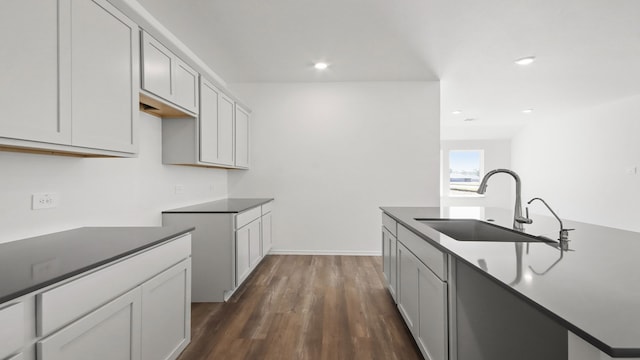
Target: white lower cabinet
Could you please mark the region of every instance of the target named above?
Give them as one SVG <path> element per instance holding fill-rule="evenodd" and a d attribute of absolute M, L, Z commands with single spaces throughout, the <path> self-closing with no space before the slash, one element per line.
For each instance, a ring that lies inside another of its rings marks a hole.
<path fill-rule="evenodd" d="M 447 299 L 447 284 L 439 278 L 399 241 L 397 245 L 398 267 L 398 308 L 426 360 L 448 360 Z"/>
<path fill-rule="evenodd" d="M 188 344 L 190 340 L 191 270 L 191 260 L 187 259 L 153 278 L 142 285 L 142 321 L 141 338 L 142 360 L 175 360 Z"/>
<path fill-rule="evenodd" d="M 254 221 L 248 225 L 249 229 L 249 254 L 250 264 L 251 268 L 255 267 L 259 262 L 262 258 L 261 243 L 261 218 Z"/>
<path fill-rule="evenodd" d="M 4 358 L 14 353 L 22 347 L 24 339 L 25 327 L 24 321 L 25 317 L 25 305 L 21 302 L 17 302 L 4 307 L 0 311 L 0 339 L 3 339 L 0 343 L 0 358 Z"/>
<path fill-rule="evenodd" d="M 417 332 L 417 339 L 418 345 L 426 359 L 433 360 L 444 360 L 448 359 L 447 307 L 447 284 L 441 280 L 422 263 L 418 263 L 418 312 L 419 316 Z"/>
<path fill-rule="evenodd" d="M 227 301 L 258 265 L 267 253 L 271 246 L 271 210 L 273 201 L 269 201 L 263 204 L 251 207 L 238 213 L 202 210 L 194 211 L 180 209 L 165 211 L 162 216 L 163 226 L 196 226 L 193 233 L 192 278 L 192 286 L 191 297 L 192 302 L 222 302 Z"/>
<path fill-rule="evenodd" d="M 246 278 L 249 274 L 251 270 L 249 252 L 250 254 L 250 237 L 249 228 L 245 227 L 236 231 L 236 272 L 235 287 L 239 286 Z"/>
<path fill-rule="evenodd" d="M 403 245 L 399 243 L 397 248 L 398 258 L 398 293 L 397 302 L 399 310 L 414 338 L 418 332 L 417 328 L 418 324 L 419 308 L 418 304 L 419 298 L 419 290 L 418 286 L 419 274 L 419 260 Z"/>
<path fill-rule="evenodd" d="M 406 232 L 402 226 L 398 226 L 398 239 L 383 225 L 382 232 L 384 261 L 383 259 L 384 272 L 391 294 L 396 294 L 395 298 L 399 311 L 425 359 L 430 360 L 449 360 L 448 315 L 448 293 L 447 282 L 439 277 L 432 269 L 440 270 L 442 264 L 439 256 L 433 256 L 438 250 L 429 248 L 428 256 L 419 258 L 415 253 L 425 253 L 425 249 L 418 247 L 413 251 L 402 242 L 404 238 L 408 244 L 414 245 L 414 235 Z"/>
<path fill-rule="evenodd" d="M 236 286 L 239 286 L 246 278 L 262 258 L 261 249 L 261 218 L 258 218 L 236 231 L 236 260 L 237 267 L 236 271 L 237 275 L 236 280 Z"/>
<path fill-rule="evenodd" d="M 269 252 L 272 246 L 272 216 L 271 212 L 265 213 L 263 208 L 263 212 L 261 224 L 262 228 L 261 229 L 262 238 L 261 251 L 262 257 L 266 256 Z"/>
<path fill-rule="evenodd" d="M 159 245 L 56 284 L 18 299 L 12 303 L 0 304 L 0 359 L 9 360 L 27 359 L 37 360 L 175 360 L 190 341 L 191 271 L 191 234 L 186 234 L 167 241 Z"/>
<path fill-rule="evenodd" d="M 397 285 L 397 240 L 383 225 L 382 230 L 383 254 L 383 272 L 387 285 L 389 291 L 395 301 L 397 301 L 396 291 Z"/>
<path fill-rule="evenodd" d="M 141 290 L 136 288 L 94 311 L 77 321 L 37 343 L 38 359 L 49 360 L 92 359 L 97 360 L 140 360 Z"/>
<path fill-rule="evenodd" d="M 389 290 L 394 300 L 397 301 L 398 275 L 398 266 L 397 239 L 391 235 L 389 242 L 389 273 L 390 277 L 389 286 Z"/>

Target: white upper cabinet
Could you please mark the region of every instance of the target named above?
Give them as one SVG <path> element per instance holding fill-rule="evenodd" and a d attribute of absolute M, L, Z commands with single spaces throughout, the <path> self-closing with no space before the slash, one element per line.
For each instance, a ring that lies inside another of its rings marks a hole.
<path fill-rule="evenodd" d="M 194 113 L 198 113 L 198 73 L 183 62 L 177 58 L 175 59 L 174 74 L 174 79 L 173 83 L 175 88 L 174 92 L 175 96 L 174 100 L 177 105 Z"/>
<path fill-rule="evenodd" d="M 148 34 L 143 32 L 142 35 L 142 50 L 143 54 L 142 63 L 143 67 L 142 80 L 142 88 L 164 99 L 172 99 L 172 62 L 173 54 L 161 44 Z"/>
<path fill-rule="evenodd" d="M 249 112 L 240 106 L 204 77 L 200 75 L 199 102 L 199 112 L 197 118 L 180 116 L 176 117 L 163 117 L 162 124 L 163 156 L 163 163 L 170 164 L 202 166 L 241 169 L 249 169 Z"/>
<path fill-rule="evenodd" d="M 0 68 L 0 103 L 4 113 L 0 120 L 0 137 L 24 139 L 60 144 L 69 144 L 71 139 L 70 117 L 59 118 L 58 85 L 58 7 L 56 1 L 24 0 L 3 1 L 0 13 L 0 54 L 2 61 Z"/>
<path fill-rule="evenodd" d="M 249 168 L 249 113 L 237 104 L 235 110 L 235 166 L 241 168 Z"/>
<path fill-rule="evenodd" d="M 71 102 L 71 115 L 73 127 L 72 145 L 93 148 L 126 152 L 137 152 L 137 129 L 139 80 L 139 33 L 137 25 L 104 0 L 82 1 L 65 0 L 71 3 L 71 32 L 70 43 L 61 42 L 62 47 L 70 46 Z"/>
<path fill-rule="evenodd" d="M 234 121 L 235 117 L 234 112 L 235 103 L 227 96 L 221 93 L 219 97 L 218 120 L 218 154 L 220 163 L 232 166 L 234 165 Z"/>
<path fill-rule="evenodd" d="M 200 105 L 200 161 L 205 163 L 218 164 L 228 166 L 234 166 L 233 151 L 233 144 L 234 136 L 233 132 L 234 112 L 234 102 L 226 96 L 218 89 L 205 79 L 201 78 L 200 91 L 201 100 Z"/>
<path fill-rule="evenodd" d="M 142 36 L 142 89 L 193 114 L 198 114 L 198 73 L 177 57 L 177 56 L 147 33 L 143 31 Z"/>
<path fill-rule="evenodd" d="M 0 16 L 3 65 L 0 69 L 0 102 L 3 108 L 3 116 L 0 120 L 0 145 L 18 148 L 91 155 L 103 155 L 130 156 L 137 151 L 136 131 L 138 112 L 137 94 L 139 90 L 139 38 L 137 25 L 104 0 L 42 2 L 34 0 L 12 0 L 4 3 Z"/>

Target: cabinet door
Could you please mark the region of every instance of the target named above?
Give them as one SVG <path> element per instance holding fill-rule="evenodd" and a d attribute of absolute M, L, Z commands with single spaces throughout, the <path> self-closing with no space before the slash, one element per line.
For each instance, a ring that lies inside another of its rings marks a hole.
<path fill-rule="evenodd" d="M 250 244 L 249 246 L 250 268 L 252 269 L 258 264 L 262 257 L 261 242 L 261 219 L 257 219 L 248 225 L 249 229 L 249 240 Z"/>
<path fill-rule="evenodd" d="M 383 275 L 388 287 L 390 284 L 390 278 L 391 280 L 390 273 L 390 240 L 386 230 L 385 230 L 383 226 L 382 231 L 382 246 L 383 268 Z"/>
<path fill-rule="evenodd" d="M 162 360 L 175 359 L 190 341 L 190 316 L 191 294 L 191 260 L 187 259 L 153 278 L 142 285 L 142 325 L 141 348 L 143 360 Z"/>
<path fill-rule="evenodd" d="M 427 360 L 448 360 L 447 299 L 446 283 L 442 281 L 421 262 L 418 266 L 419 276 L 418 284 L 419 292 L 419 314 L 418 335 L 417 342 Z"/>
<path fill-rule="evenodd" d="M 0 106 L 2 113 L 0 120 L 0 137 L 28 140 L 68 145 L 71 141 L 71 118 L 66 114 L 59 114 L 58 81 L 59 66 L 69 67 L 68 63 L 63 64 L 59 63 L 58 42 L 58 34 L 65 31 L 63 21 L 58 22 L 58 1 L 24 0 L 3 0 L 0 15 L 0 55 L 2 62 L 0 70 Z"/>
<path fill-rule="evenodd" d="M 138 112 L 139 72 L 139 27 L 105 0 L 81 1 L 62 0 L 61 4 L 70 3 L 70 42 L 66 42 L 67 37 L 61 38 L 61 56 L 64 60 L 68 56 L 70 63 L 71 101 L 62 104 L 70 104 L 73 127 L 72 145 L 84 147 L 133 153 L 137 151 L 136 132 Z M 62 70 L 61 75 L 66 75 Z"/>
<path fill-rule="evenodd" d="M 235 256 L 236 260 L 236 278 L 235 276 L 236 281 L 235 286 L 238 287 L 244 280 L 248 275 L 250 271 L 250 257 L 249 253 L 250 245 L 250 236 L 249 225 L 248 225 L 236 231 L 236 252 Z"/>
<path fill-rule="evenodd" d="M 389 277 L 390 275 L 389 284 L 389 290 L 391 294 L 394 301 L 397 301 L 397 278 L 398 280 L 397 273 L 397 241 L 395 237 L 391 235 L 389 238 Z"/>
<path fill-rule="evenodd" d="M 235 118 L 235 163 L 236 167 L 249 168 L 249 113 L 236 105 Z"/>
<path fill-rule="evenodd" d="M 187 65 L 177 57 L 174 57 L 173 75 L 174 97 L 173 101 L 179 106 L 193 113 L 198 113 L 198 73 Z"/>
<path fill-rule="evenodd" d="M 234 102 L 222 94 L 221 91 L 206 80 L 201 78 L 200 95 L 201 96 L 199 117 L 200 121 L 200 161 L 203 162 L 233 166 L 233 110 Z"/>
<path fill-rule="evenodd" d="M 263 215 L 261 224 L 262 226 L 262 256 L 266 256 L 269 252 L 272 246 L 272 216 L 271 212 Z"/>
<path fill-rule="evenodd" d="M 25 323 L 25 303 L 19 302 L 0 309 L 0 339 L 3 339 L 0 343 L 0 358 L 4 358 L 11 354 L 12 354 L 24 346 Z"/>
<path fill-rule="evenodd" d="M 50 336 L 37 343 L 38 359 L 49 360 L 89 359 L 96 360 L 140 360 L 140 288 L 136 288 Z"/>
<path fill-rule="evenodd" d="M 220 91 L 206 80 L 201 77 L 200 84 L 200 94 L 199 131 L 200 153 L 200 161 L 210 163 L 220 163 L 219 150 L 219 140 L 220 136 L 219 123 L 219 97 Z"/>
<path fill-rule="evenodd" d="M 219 97 L 218 118 L 218 159 L 220 164 L 234 166 L 234 111 L 235 103 L 228 97 L 221 93 Z"/>
<path fill-rule="evenodd" d="M 172 72 L 173 61 L 172 63 L 173 54 L 165 47 L 147 33 L 143 31 L 142 36 L 142 88 L 147 91 L 167 100 L 171 100 L 173 96 L 172 89 Z"/>
<path fill-rule="evenodd" d="M 419 261 L 402 243 L 398 242 L 397 252 L 398 256 L 398 307 L 409 329 L 415 337 L 418 332 L 418 315 L 419 309 L 418 305 L 419 299 L 419 274 L 418 265 Z"/>

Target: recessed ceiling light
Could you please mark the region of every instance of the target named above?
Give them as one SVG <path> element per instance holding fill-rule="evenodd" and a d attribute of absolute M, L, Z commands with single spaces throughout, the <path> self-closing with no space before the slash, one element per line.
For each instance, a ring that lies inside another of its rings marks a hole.
<path fill-rule="evenodd" d="M 533 109 L 525 109 L 521 111 L 523 112 L 521 113 L 528 114 L 529 114 L 533 112 Z"/>
<path fill-rule="evenodd" d="M 319 62 L 314 64 L 314 67 L 319 70 L 323 70 L 328 68 L 328 64 L 323 62 Z"/>
<path fill-rule="evenodd" d="M 456 110 L 452 111 L 453 116 L 454 115 L 458 115 L 462 113 L 463 112 L 459 110 Z"/>
<path fill-rule="evenodd" d="M 532 63 L 536 60 L 535 56 L 528 56 L 530 57 L 526 57 L 515 60 L 514 62 L 519 65 L 528 65 Z"/>

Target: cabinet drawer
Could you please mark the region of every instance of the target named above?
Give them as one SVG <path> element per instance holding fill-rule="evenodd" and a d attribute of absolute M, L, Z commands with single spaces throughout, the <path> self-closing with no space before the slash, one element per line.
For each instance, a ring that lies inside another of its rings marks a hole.
<path fill-rule="evenodd" d="M 25 331 L 24 305 L 22 302 L 10 305 L 0 310 L 0 358 L 4 358 L 21 348 L 23 344 Z"/>
<path fill-rule="evenodd" d="M 437 276 L 445 282 L 447 279 L 447 261 L 446 254 L 427 242 L 427 240 L 421 238 L 400 224 L 398 227 L 398 240 L 402 243 L 423 263 Z"/>
<path fill-rule="evenodd" d="M 385 213 L 382 213 L 382 223 L 383 225 L 392 235 L 397 237 L 397 222 L 392 218 Z"/>
<path fill-rule="evenodd" d="M 256 207 L 243 212 L 236 215 L 236 229 L 238 229 L 246 225 L 252 221 L 260 217 L 261 215 L 261 207 Z"/>
<path fill-rule="evenodd" d="M 41 340 L 36 343 L 37 359 L 48 360 L 105 359 L 140 360 L 141 308 L 141 288 L 135 288 L 60 330 L 52 335 Z"/>
<path fill-rule="evenodd" d="M 191 252 L 191 235 L 188 234 L 157 247 L 67 283 L 38 295 L 37 299 L 38 313 L 39 314 L 37 328 L 39 336 L 43 336 L 84 315 L 117 296 L 138 285 L 172 265 L 190 256 Z"/>
<path fill-rule="evenodd" d="M 262 205 L 262 215 L 264 215 L 272 211 L 273 203 L 273 201 L 271 201 L 267 203 Z"/>

